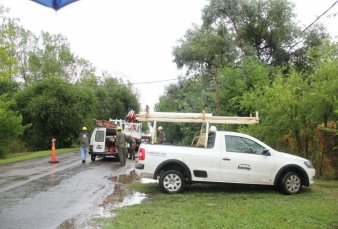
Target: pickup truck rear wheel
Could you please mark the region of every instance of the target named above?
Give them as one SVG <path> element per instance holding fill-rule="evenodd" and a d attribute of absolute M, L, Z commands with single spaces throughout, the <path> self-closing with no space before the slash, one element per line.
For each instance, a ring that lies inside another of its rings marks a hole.
<path fill-rule="evenodd" d="M 296 194 L 300 192 L 302 188 L 302 182 L 301 178 L 297 173 L 293 172 L 289 172 L 285 174 L 280 181 L 280 187 L 285 194 L 289 195 Z"/>
<path fill-rule="evenodd" d="M 183 191 L 185 185 L 185 181 L 184 177 L 181 172 L 174 170 L 169 170 L 162 173 L 159 180 L 160 187 L 162 191 L 169 194 L 173 194 L 178 193 Z"/>
<path fill-rule="evenodd" d="M 91 161 L 95 161 L 96 157 L 97 156 L 93 155 L 95 156 L 91 155 Z"/>

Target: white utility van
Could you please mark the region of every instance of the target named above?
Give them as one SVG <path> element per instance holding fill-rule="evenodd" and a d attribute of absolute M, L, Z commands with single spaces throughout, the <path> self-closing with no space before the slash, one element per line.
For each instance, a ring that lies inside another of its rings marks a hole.
<path fill-rule="evenodd" d="M 93 132 L 91 137 L 90 144 L 89 154 L 91 155 L 91 161 L 95 161 L 96 157 L 111 157 L 118 158 L 118 154 L 115 147 L 116 128 L 98 127 L 96 127 Z"/>
<path fill-rule="evenodd" d="M 114 119 L 109 119 L 109 121 L 99 120 L 95 120 L 96 127 L 93 131 L 91 136 L 89 152 L 91 156 L 91 160 L 94 161 L 97 157 L 102 158 L 110 157 L 114 158 L 118 158 L 118 153 L 115 146 L 115 140 L 117 132 L 116 129 L 117 126 L 121 126 L 123 132 L 127 135 L 131 136 L 135 139 L 136 143 L 136 147 L 135 152 L 130 153 L 134 153 L 138 151 L 138 146 L 140 145 L 142 134 L 142 123 L 129 123 L 122 120 Z"/>

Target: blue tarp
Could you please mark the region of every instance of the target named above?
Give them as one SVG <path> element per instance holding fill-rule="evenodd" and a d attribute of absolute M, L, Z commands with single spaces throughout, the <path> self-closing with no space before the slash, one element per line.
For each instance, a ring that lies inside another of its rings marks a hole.
<path fill-rule="evenodd" d="M 30 0 L 36 2 L 45 6 L 48 7 L 55 9 L 56 11 L 63 7 L 76 1 L 79 1 L 77 0 Z"/>

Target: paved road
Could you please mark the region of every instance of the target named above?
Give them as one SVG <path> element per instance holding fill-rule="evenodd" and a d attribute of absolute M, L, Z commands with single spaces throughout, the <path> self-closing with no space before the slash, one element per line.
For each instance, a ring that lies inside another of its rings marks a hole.
<path fill-rule="evenodd" d="M 0 165 L 0 228 L 7 229 L 32 228 L 32 229 L 67 228 L 67 226 L 62 226 L 71 219 L 77 218 L 81 215 L 91 215 L 87 212 L 93 211 L 97 211 L 97 207 L 101 204 L 104 198 L 114 192 L 114 182 L 108 179 L 110 177 L 129 173 L 134 167 L 134 161 L 127 160 L 127 166 L 121 167 L 118 161 L 110 160 L 98 160 L 92 163 L 88 157 L 86 163 L 82 164 L 78 153 L 69 153 L 56 156 L 59 163 L 49 163 L 50 158 L 46 157 L 7 165 Z"/>

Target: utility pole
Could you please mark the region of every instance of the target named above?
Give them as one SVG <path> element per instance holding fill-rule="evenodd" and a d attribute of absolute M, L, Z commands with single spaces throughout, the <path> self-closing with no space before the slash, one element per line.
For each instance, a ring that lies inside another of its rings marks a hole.
<path fill-rule="evenodd" d="M 216 111 L 215 109 L 216 115 L 220 115 L 221 113 L 221 97 L 220 93 L 221 87 L 220 89 L 221 84 L 219 70 L 222 65 L 222 61 L 220 56 L 216 54 L 214 59 L 214 63 L 213 66 L 215 70 L 215 84 L 216 82 L 215 89 L 215 105 Z"/>
<path fill-rule="evenodd" d="M 217 67 L 216 69 L 216 74 L 215 78 L 216 84 L 216 99 L 215 97 L 216 101 L 215 101 L 216 103 L 216 115 L 220 115 L 220 84 L 219 71 Z"/>

